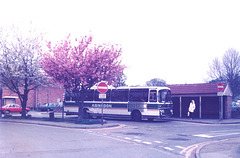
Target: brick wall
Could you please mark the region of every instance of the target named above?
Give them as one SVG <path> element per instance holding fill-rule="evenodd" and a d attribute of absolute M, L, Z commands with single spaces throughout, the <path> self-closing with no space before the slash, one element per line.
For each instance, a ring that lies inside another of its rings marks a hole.
<path fill-rule="evenodd" d="M 56 104 L 58 103 L 57 100 L 60 99 L 62 100 L 63 99 L 63 95 L 64 91 L 63 89 L 55 87 L 51 87 L 53 88 L 38 88 L 35 93 L 36 99 L 37 99 L 37 103 L 41 103 L 39 104 L 41 105 L 45 103 L 56 103 Z M 36 103 L 35 104 L 36 106 Z"/>
<path fill-rule="evenodd" d="M 37 104 L 40 103 L 41 105 L 48 102 L 51 103 L 58 103 L 57 100 L 60 99 L 61 99 L 62 101 L 63 97 L 64 90 L 60 88 L 56 87 L 44 88 L 42 87 L 35 90 L 30 91 L 28 96 L 27 107 L 33 107 L 31 108 L 37 107 Z M 17 97 L 16 102 L 16 104 L 22 105 L 21 104 L 17 94 L 10 91 L 8 88 L 4 87 L 2 96 L 3 98 L 7 96 L 12 96 Z"/>
<path fill-rule="evenodd" d="M 228 119 L 232 117 L 232 115 L 231 117 L 232 105 L 232 97 L 224 97 L 225 101 L 224 103 L 225 105 L 224 104 L 225 110 L 225 117 L 223 118 Z"/>

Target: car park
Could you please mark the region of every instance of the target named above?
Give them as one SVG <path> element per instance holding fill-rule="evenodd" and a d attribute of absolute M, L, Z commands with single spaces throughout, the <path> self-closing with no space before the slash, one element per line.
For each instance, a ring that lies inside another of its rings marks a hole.
<path fill-rule="evenodd" d="M 232 105 L 232 111 L 240 111 L 240 103 L 238 102 L 233 102 Z"/>
<path fill-rule="evenodd" d="M 22 113 L 22 107 L 20 105 L 16 104 L 8 104 L 2 107 L 2 111 L 4 114 L 17 113 Z M 28 108 L 26 108 L 26 113 L 30 111 L 30 109 Z"/>
<path fill-rule="evenodd" d="M 38 110 L 41 111 L 47 111 L 52 110 L 58 108 L 62 107 L 61 106 L 54 103 L 45 103 L 45 104 L 38 106 Z"/>

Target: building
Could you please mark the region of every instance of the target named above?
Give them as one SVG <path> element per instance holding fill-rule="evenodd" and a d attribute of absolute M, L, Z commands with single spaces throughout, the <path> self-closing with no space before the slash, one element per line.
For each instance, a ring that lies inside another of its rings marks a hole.
<path fill-rule="evenodd" d="M 58 87 L 40 87 L 38 88 L 30 91 L 28 96 L 27 107 L 34 109 L 36 109 L 38 105 L 42 105 L 46 103 L 53 103 L 58 104 L 59 101 L 63 99 L 64 89 L 62 89 Z M 11 103 L 15 103 L 21 105 L 20 99 L 19 98 L 16 93 L 11 92 L 8 88 L 4 87 L 3 88 L 2 95 L 3 103 L 2 101 L 3 105 L 5 105 Z"/>
<path fill-rule="evenodd" d="M 219 92 L 216 83 L 203 83 L 201 84 L 184 84 L 168 85 L 172 92 L 173 101 L 174 107 L 174 117 L 186 118 L 187 116 L 189 104 L 190 104 L 191 100 L 194 100 L 196 105 L 196 109 L 194 113 L 194 117 L 197 118 L 219 118 L 221 104 L 220 103 L 220 96 L 218 96 Z M 231 118 L 232 100 L 232 93 L 229 85 L 225 83 L 224 85 L 223 94 L 223 117 L 224 119 Z"/>

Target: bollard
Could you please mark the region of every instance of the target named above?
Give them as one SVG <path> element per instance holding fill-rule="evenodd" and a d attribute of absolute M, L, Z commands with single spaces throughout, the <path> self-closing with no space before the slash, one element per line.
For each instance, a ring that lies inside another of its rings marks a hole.
<path fill-rule="evenodd" d="M 53 109 L 49 109 L 49 116 L 50 120 L 53 120 L 54 118 L 54 113 Z"/>

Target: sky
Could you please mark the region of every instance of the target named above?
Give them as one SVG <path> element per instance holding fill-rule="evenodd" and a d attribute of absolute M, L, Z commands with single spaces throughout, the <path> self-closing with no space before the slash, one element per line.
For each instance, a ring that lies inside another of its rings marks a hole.
<path fill-rule="evenodd" d="M 22 26 L 26 25 L 31 21 L 36 27 L 45 32 L 46 39 L 59 41 L 63 39 L 70 33 L 74 38 L 91 34 L 95 43 L 112 43 L 122 45 L 122 61 L 127 67 L 124 72 L 127 77 L 127 85 L 144 85 L 146 81 L 156 78 L 160 78 L 164 80 L 169 84 L 181 84 L 202 83 L 209 79 L 207 73 L 214 58 L 222 58 L 223 55 L 230 47 L 240 51 L 240 2 L 237 0 L 133 0 L 20 0 L 0 0 L 0 26 L 7 26 L 13 24 Z"/>

